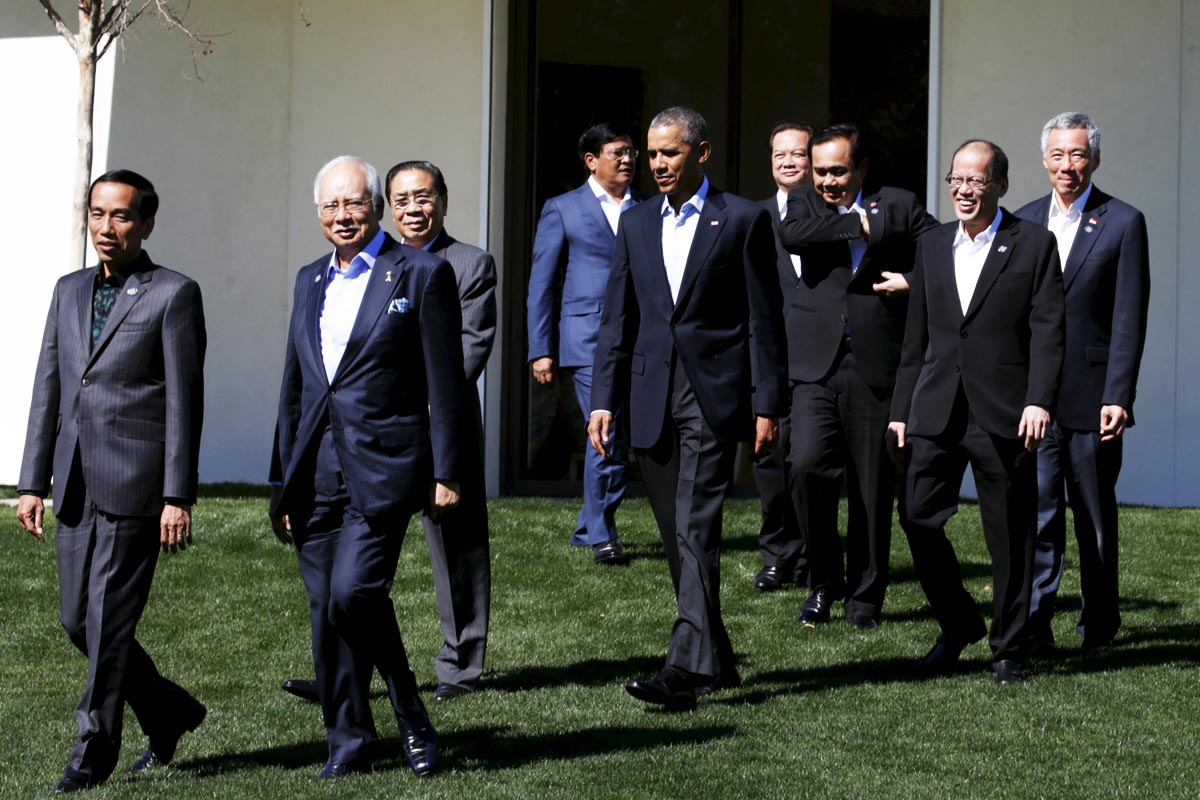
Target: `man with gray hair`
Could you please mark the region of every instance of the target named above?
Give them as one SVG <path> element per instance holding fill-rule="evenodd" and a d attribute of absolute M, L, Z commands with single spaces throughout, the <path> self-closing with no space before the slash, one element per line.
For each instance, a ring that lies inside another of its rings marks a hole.
<path fill-rule="evenodd" d="M 1100 164 L 1100 131 L 1086 113 L 1065 112 L 1046 122 L 1041 135 L 1042 160 L 1053 191 L 1017 211 L 1017 216 L 1048 228 L 1056 237 L 1063 274 L 1066 309 L 1066 340 L 1058 414 L 1037 454 L 1039 502 L 1030 617 L 1034 651 L 1046 653 L 1055 647 L 1051 623 L 1064 566 L 1067 501 L 1072 509 L 1079 556 L 1082 608 L 1078 626 L 1086 650 L 1111 645 L 1120 626 L 1118 583 L 1118 513 L 1115 488 L 1121 465 L 1123 433 L 1133 422 L 1133 400 L 1145 341 L 1150 283 L 1147 228 L 1143 213 L 1097 188 L 1090 179 Z"/>
<path fill-rule="evenodd" d="M 435 517 L 457 506 L 462 454 L 459 429 L 466 390 L 461 343 L 461 319 L 454 273 L 446 260 L 400 244 L 379 229 L 384 207 L 377 171 L 359 158 L 339 157 L 320 169 L 314 187 L 318 220 L 335 250 L 302 268 L 298 275 L 287 342 L 271 470 L 272 496 L 269 516 L 278 539 L 295 547 L 310 603 L 314 664 L 329 747 L 328 761 L 317 777 L 331 779 L 370 770 L 379 742 L 368 701 L 372 667 L 379 666 L 396 716 L 404 754 L 416 775 L 427 774 L 434 766 L 436 738 L 410 670 L 390 596 L 401 545 L 410 517 L 425 508 Z"/>
<path fill-rule="evenodd" d="M 647 149 L 650 168 L 664 200 L 647 201 L 626 212 L 618 229 L 594 359 L 589 437 L 598 454 L 612 455 L 613 409 L 630 409 L 631 437 L 666 554 L 678 605 L 664 669 L 652 678 L 627 682 L 626 690 L 636 698 L 674 710 L 694 710 L 697 695 L 740 684 L 733 651 L 721 617 L 719 565 L 723 503 L 732 479 L 738 440 L 754 440 L 757 455 L 768 453 L 777 436 L 777 421 L 785 407 L 781 295 L 775 269 L 775 246 L 769 213 L 758 204 L 716 189 L 703 172 L 711 152 L 705 119 L 692 109 L 677 107 L 660 112 L 649 125 Z"/>

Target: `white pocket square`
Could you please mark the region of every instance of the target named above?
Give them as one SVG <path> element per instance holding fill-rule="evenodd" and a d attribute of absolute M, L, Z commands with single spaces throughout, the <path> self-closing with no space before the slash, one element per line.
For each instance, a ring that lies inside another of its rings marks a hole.
<path fill-rule="evenodd" d="M 389 314 L 397 313 L 402 314 L 408 313 L 411 307 L 410 301 L 406 298 L 397 298 L 390 301 L 386 312 Z"/>

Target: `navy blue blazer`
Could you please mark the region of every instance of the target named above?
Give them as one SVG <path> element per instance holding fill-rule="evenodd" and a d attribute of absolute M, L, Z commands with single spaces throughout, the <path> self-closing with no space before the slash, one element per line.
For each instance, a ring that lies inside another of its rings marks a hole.
<path fill-rule="evenodd" d="M 651 448 L 661 436 L 668 399 L 672 348 L 684 368 L 706 421 L 720 440 L 731 441 L 753 438 L 754 416 L 780 417 L 787 408 L 785 359 L 775 242 L 769 214 L 756 203 L 710 187 L 683 273 L 677 304 L 672 303 L 661 247 L 662 199 L 651 200 L 623 213 L 616 240 L 593 368 L 592 409 L 616 409 L 629 398 L 632 446 Z"/>
<path fill-rule="evenodd" d="M 955 276 L 952 246 L 959 222 L 947 223 L 920 238 L 913 271 L 908 278 L 911 286 L 906 330 L 891 408 L 891 420 L 907 423 L 907 434 L 930 437 L 944 433 L 961 383 L 974 420 L 988 433 L 1015 440 L 1023 411 L 1027 405 L 1038 405 L 1054 413 L 1063 354 L 1064 310 L 1061 273 L 1054 236 L 1045 229 L 1018 219 L 1005 211 L 965 315 L 961 307 Z"/>
<path fill-rule="evenodd" d="M 1066 307 L 1066 342 L 1057 422 L 1066 428 L 1098 432 L 1102 405 L 1121 405 L 1128 413 L 1131 426 L 1137 380 L 1146 337 L 1150 280 L 1147 226 L 1142 212 L 1093 186 L 1063 272 Z M 1044 227 L 1048 224 L 1050 194 L 1017 210 L 1017 216 Z"/>
<path fill-rule="evenodd" d="M 585 182 L 581 187 L 549 199 L 544 207 L 536 229 L 527 299 L 528 352 L 529 362 L 550 355 L 560 367 L 592 366 L 596 341 L 615 238 L 608 221 L 590 186 Z M 560 274 L 562 282 L 561 311 L 555 304 Z M 632 191 L 632 201 L 636 204 L 647 198 L 645 194 Z M 557 315 L 559 320 L 556 338 L 554 324 Z"/>
<path fill-rule="evenodd" d="M 312 464 L 326 414 L 352 504 L 367 517 L 397 512 L 414 513 L 427 504 L 432 480 L 457 480 L 460 472 L 458 430 L 464 411 L 465 381 L 463 364 L 461 315 L 454 272 L 446 260 L 398 243 L 387 234 L 376 260 L 346 348 L 332 381 L 327 379 L 320 346 L 319 316 L 330 255 L 325 255 L 301 269 L 297 278 L 281 388 L 271 482 L 283 488 L 274 495 L 270 514 L 279 517 L 312 498 Z"/>

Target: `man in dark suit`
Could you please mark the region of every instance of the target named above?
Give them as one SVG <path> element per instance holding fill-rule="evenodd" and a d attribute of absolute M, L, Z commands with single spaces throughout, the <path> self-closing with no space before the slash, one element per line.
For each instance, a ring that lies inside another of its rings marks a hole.
<path fill-rule="evenodd" d="M 630 190 L 638 154 L 629 136 L 606 124 L 598 124 L 582 133 L 577 150 L 590 175 L 582 187 L 547 200 L 537 226 L 527 301 L 529 356 L 534 379 L 541 384 L 552 382 L 556 365 L 571 374 L 580 411 L 587 418 L 593 377 L 592 364 L 619 216 L 646 197 Z M 614 519 L 625 490 L 627 425 L 619 409 L 610 458 L 602 458 L 590 448 L 584 447 L 583 502 L 571 543 L 592 548 L 595 562 L 608 565 L 621 565 L 627 562 Z M 561 280 L 561 308 L 554 303 Z"/>
<path fill-rule="evenodd" d="M 1000 685 L 1024 683 L 1032 549 L 1036 523 L 1036 449 L 1049 429 L 1063 356 L 1064 322 L 1062 280 L 1054 238 L 1041 227 L 1019 220 L 998 207 L 1007 189 L 1007 158 L 998 145 L 971 139 L 956 150 L 947 180 L 957 221 L 943 226 L 919 242 L 901 364 L 897 375 L 889 433 L 896 446 L 909 457 L 905 491 L 907 510 L 901 517 L 919 579 L 943 634 L 918 666 L 925 675 L 951 672 L 962 650 L 985 635 L 986 627 L 962 581 L 960 567 L 943 526 L 956 511 L 963 473 L 970 462 L 978 493 L 983 530 L 992 561 L 993 621 L 990 640 L 995 680 Z"/>
<path fill-rule="evenodd" d="M 1118 513 L 1115 488 L 1121 465 L 1123 433 L 1133 422 L 1133 403 L 1145 340 L 1150 282 L 1147 227 L 1142 212 L 1096 188 L 1091 179 L 1100 162 L 1100 131 L 1086 114 L 1068 112 L 1056 116 L 1044 126 L 1041 141 L 1044 165 L 1050 177 L 1052 192 L 1016 211 L 1018 217 L 1048 228 L 1056 237 L 1063 274 L 1066 308 L 1066 342 L 1058 414 L 1038 452 L 1039 509 L 1030 616 L 1034 649 L 1048 652 L 1054 645 L 1051 621 L 1062 575 L 1066 542 L 1066 502 L 1069 497 L 1079 549 L 1079 566 L 1083 607 L 1078 626 L 1086 650 L 1111 644 L 1120 626 L 1118 579 Z"/>
<path fill-rule="evenodd" d="M 644 202 L 625 216 L 618 232 L 596 351 L 589 435 L 596 452 L 607 455 L 613 429 L 613 408 L 630 409 L 631 437 L 668 560 L 678 606 L 664 669 L 654 677 L 625 684 L 632 696 L 673 710 L 694 709 L 697 694 L 740 684 L 733 651 L 721 617 L 719 563 L 723 501 L 731 482 L 738 440 L 755 440 L 755 455 L 762 455 L 777 437 L 777 419 L 785 405 L 779 289 L 775 274 L 770 215 L 757 204 L 713 188 L 702 169 L 710 154 L 706 120 L 692 109 L 676 107 L 662 111 L 650 122 L 647 150 L 651 169 L 664 200 Z"/>
<path fill-rule="evenodd" d="M 118 169 L 98 177 L 89 190 L 88 226 L 100 265 L 62 277 L 54 289 L 36 375 L 20 478 L 17 516 L 24 529 L 43 540 L 44 499 L 54 487 L 61 621 L 72 643 L 88 658 L 87 684 L 76 710 L 78 737 L 56 793 L 72 792 L 104 782 L 114 769 L 119 754 L 125 702 L 129 702 L 150 745 L 129 770 L 136 773 L 171 761 L 181 736 L 201 724 L 207 709 L 183 689 L 162 676 L 134 635 L 148 598 L 158 553 L 179 553 L 192 541 L 191 508 L 196 496 L 198 455 L 203 409 L 203 365 L 207 339 L 198 284 L 177 272 L 154 264 L 141 245 L 154 229 L 159 198 L 150 182 L 138 173 Z"/>
<path fill-rule="evenodd" d="M 412 514 L 426 508 L 435 517 L 458 504 L 463 448 L 461 430 L 465 384 L 462 361 L 460 313 L 452 268 L 443 259 L 397 243 L 378 228 L 385 207 L 377 172 L 360 159 L 344 156 L 325 164 L 314 182 L 314 196 L 322 229 L 335 250 L 299 270 L 284 365 L 271 478 L 274 486 L 270 513 L 276 534 L 285 544 L 294 542 L 310 604 L 316 674 L 329 746 L 329 759 L 317 777 L 327 779 L 370 770 L 378 739 L 367 694 L 374 665 L 382 673 L 401 733 L 403 750 L 415 774 L 429 773 L 435 762 L 436 738 L 410 670 L 389 594 L 405 530 Z"/>
<path fill-rule="evenodd" d="M 764 565 L 755 577 L 754 586 L 761 591 L 774 591 L 789 583 L 806 584 L 808 568 L 804 541 L 789 488 L 786 461 L 790 440 L 790 419 L 786 415 L 780 419 L 779 440 L 769 454 L 753 461 L 753 472 L 762 507 L 762 522 L 759 535 L 759 549 Z M 813 128 L 805 123 L 783 122 L 775 126 L 769 138 L 772 173 L 778 192 L 760 202 L 770 215 L 776 232 L 776 257 L 781 276 L 791 276 L 792 280 L 782 282 L 785 296 L 800 274 L 801 257 L 787 253 L 778 239 L 778 223 L 786 213 L 788 192 L 793 188 L 811 185 L 809 147 Z"/>
<path fill-rule="evenodd" d="M 790 268 L 779 273 L 784 292 L 790 378 L 792 382 L 790 476 L 797 514 L 803 514 L 811 591 L 798 616 L 808 626 L 828 622 L 832 603 L 842 597 L 849 622 L 860 630 L 878 627 L 888 579 L 895 470 L 887 451 L 886 432 L 906 316 L 908 286 L 905 275 L 911 271 L 918 237 L 939 225 L 911 192 L 886 186 L 864 197 L 862 186 L 870 165 L 863 138 L 852 125 L 835 125 L 816 132 L 810 145 L 814 185 L 795 187 L 789 194 L 787 214 L 780 224 L 780 240 L 804 262 L 801 274 Z M 844 478 L 848 499 L 845 566 L 838 531 L 838 498 Z"/>

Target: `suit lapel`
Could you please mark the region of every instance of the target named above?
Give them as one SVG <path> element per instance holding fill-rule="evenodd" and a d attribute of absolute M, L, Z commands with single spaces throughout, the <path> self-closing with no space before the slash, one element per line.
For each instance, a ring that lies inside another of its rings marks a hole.
<path fill-rule="evenodd" d="M 578 194 L 584 215 L 588 218 L 606 234 L 609 241 L 615 240 L 615 235 L 601 206 L 601 201 L 593 194 L 591 184 L 585 183 Z"/>
<path fill-rule="evenodd" d="M 993 284 L 1004 268 L 1011 254 L 1013 246 L 1013 223 L 1016 218 L 1004 211 L 1005 216 L 988 253 L 973 293 L 964 319 L 972 317 L 977 311 Z M 953 256 L 950 263 L 953 265 Z"/>
<path fill-rule="evenodd" d="M 876 194 L 863 199 L 864 208 L 867 213 L 868 223 L 872 231 L 887 231 L 887 215 L 885 206 L 880 200 L 880 196 Z M 871 283 L 876 283 L 875 276 L 879 273 L 871 268 L 870 240 L 867 241 L 867 248 L 858 269 L 854 271 L 850 281 L 853 282 L 861 276 L 871 273 L 870 277 L 864 279 Z M 880 242 L 883 238 L 882 234 L 871 237 Z M 853 256 L 851 251 L 850 258 L 851 268 Z M 849 249 L 849 243 L 845 246 Z"/>
<path fill-rule="evenodd" d="M 939 231 L 934 235 L 941 235 L 944 241 L 938 246 L 931 248 L 934 255 L 932 274 L 925 277 L 925 290 L 928 297 L 937 291 L 941 298 L 937 307 L 944 305 L 950 308 L 955 318 L 960 324 L 964 317 L 958 293 L 954 262 L 953 245 L 957 227 L 950 227 L 944 234 Z M 928 301 L 927 305 L 929 309 L 935 308 L 934 302 Z M 928 313 L 932 316 L 934 312 L 931 309 Z"/>
<path fill-rule="evenodd" d="M 653 213 L 642 214 L 639 219 L 643 229 L 638 234 L 642 239 L 642 246 L 647 254 L 651 255 L 649 267 L 652 273 L 650 279 L 655 283 L 659 284 L 659 290 L 654 290 L 655 294 L 666 298 L 667 304 L 671 302 L 670 287 L 667 279 L 665 263 L 662 247 L 662 227 L 664 223 L 660 205 L 656 205 Z M 641 259 L 630 258 L 631 267 L 633 263 L 641 263 Z"/>
<path fill-rule="evenodd" d="M 82 348 L 82 354 L 89 359 L 92 352 L 91 330 L 92 326 L 93 294 L 96 280 L 101 267 L 89 270 L 89 279 L 80 282 L 77 301 Z"/>
<path fill-rule="evenodd" d="M 389 236 L 385 240 L 373 267 L 347 343 L 332 383 L 341 375 L 354 360 L 362 348 L 394 293 L 399 286 L 407 264 L 400 245 Z"/>
<path fill-rule="evenodd" d="M 326 260 L 315 265 L 316 273 L 314 279 L 306 283 L 305 315 L 308 322 L 308 345 L 315 363 L 320 367 L 317 371 L 327 380 L 321 347 L 320 334 L 320 319 L 322 300 L 328 278 L 329 262 Z"/>
<path fill-rule="evenodd" d="M 724 203 L 720 193 L 710 185 L 709 194 L 699 215 L 697 225 L 685 265 L 676 304 L 676 312 L 685 305 L 688 295 L 720 234 L 725 226 Z"/>
<path fill-rule="evenodd" d="M 1093 184 L 1088 204 L 1089 208 L 1082 209 L 1080 222 L 1063 272 L 1064 292 L 1068 289 L 1078 274 L 1083 263 L 1100 236 L 1104 226 L 1104 214 L 1106 210 L 1106 199 Z"/>
<path fill-rule="evenodd" d="M 92 349 L 88 363 L 89 367 L 94 363 L 126 316 L 136 303 L 147 293 L 149 285 L 153 277 L 153 265 L 149 264 L 148 268 L 130 275 L 117 297 L 97 341 Z M 90 323 L 87 334 L 90 340 Z"/>

